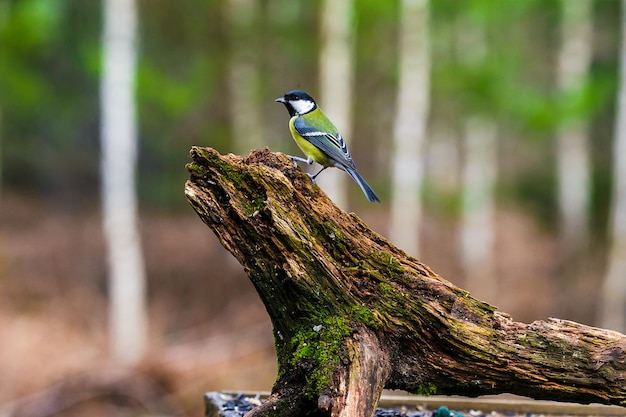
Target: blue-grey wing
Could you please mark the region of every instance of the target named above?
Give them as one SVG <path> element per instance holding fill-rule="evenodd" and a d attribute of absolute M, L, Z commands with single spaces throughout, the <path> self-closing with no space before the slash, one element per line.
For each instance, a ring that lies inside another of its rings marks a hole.
<path fill-rule="evenodd" d="M 346 144 L 341 134 L 334 129 L 334 132 L 324 131 L 312 126 L 300 117 L 294 121 L 294 127 L 299 134 L 325 153 L 329 159 L 342 167 L 348 167 L 356 170 L 355 165 L 350 155 Z"/>

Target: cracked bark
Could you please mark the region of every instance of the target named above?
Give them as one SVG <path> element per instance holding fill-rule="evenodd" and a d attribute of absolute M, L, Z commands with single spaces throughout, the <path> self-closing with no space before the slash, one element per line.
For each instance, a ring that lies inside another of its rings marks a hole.
<path fill-rule="evenodd" d="M 248 416 L 295 416 L 304 415 L 335 416 L 372 416 L 383 387 L 424 394 L 450 394 L 472 396 L 509 392 L 537 399 L 626 405 L 626 335 L 558 319 L 522 324 L 457 287 L 368 228 L 356 215 L 343 212 L 284 155 L 258 149 L 245 157 L 220 154 L 209 148 L 194 147 L 191 151 L 190 176 L 184 191 L 193 208 L 224 245 L 241 263 L 260 296 L 273 323 L 278 362 L 278 376 L 269 399 Z"/>

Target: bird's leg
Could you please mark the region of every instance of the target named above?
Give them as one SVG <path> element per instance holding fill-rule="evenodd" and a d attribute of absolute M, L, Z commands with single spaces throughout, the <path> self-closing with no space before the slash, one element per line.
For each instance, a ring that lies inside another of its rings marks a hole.
<path fill-rule="evenodd" d="M 313 159 L 310 157 L 306 159 L 299 157 L 295 156 L 287 155 L 290 159 L 291 158 L 294 163 L 294 167 L 297 167 L 297 163 L 298 161 L 303 162 L 309 165 L 310 165 L 313 163 Z"/>
<path fill-rule="evenodd" d="M 316 182 L 316 177 L 323 171 L 327 168 L 328 168 L 327 166 L 323 166 L 317 173 L 313 175 L 308 173 L 307 174 L 310 178 L 313 184 L 317 183 Z"/>
<path fill-rule="evenodd" d="M 303 162 L 309 165 L 310 165 L 314 162 L 312 158 L 310 156 L 306 159 L 300 157 L 288 155 L 293 161 L 294 163 L 294 167 L 297 167 L 297 163 L 298 161 Z M 313 175 L 309 173 L 306 173 L 310 178 L 313 184 L 317 183 L 316 182 L 315 179 L 321 172 L 327 168 L 328 167 L 324 166 L 317 173 Z"/>

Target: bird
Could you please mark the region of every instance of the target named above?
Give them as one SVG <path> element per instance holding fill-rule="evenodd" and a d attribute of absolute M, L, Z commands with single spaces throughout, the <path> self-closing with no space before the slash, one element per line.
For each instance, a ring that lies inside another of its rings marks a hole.
<path fill-rule="evenodd" d="M 295 156 L 289 156 L 297 167 L 298 160 L 309 165 L 315 162 L 323 166 L 316 174 L 307 174 L 314 184 L 317 176 L 328 167 L 335 167 L 341 169 L 350 175 L 355 182 L 359 185 L 369 202 L 381 202 L 381 200 L 357 170 L 355 163 L 351 157 L 344 139 L 335 126 L 325 114 L 310 95 L 300 90 L 293 90 L 274 100 L 285 105 L 291 117 L 289 121 L 289 128 L 292 136 L 299 148 L 307 157 L 306 159 Z"/>

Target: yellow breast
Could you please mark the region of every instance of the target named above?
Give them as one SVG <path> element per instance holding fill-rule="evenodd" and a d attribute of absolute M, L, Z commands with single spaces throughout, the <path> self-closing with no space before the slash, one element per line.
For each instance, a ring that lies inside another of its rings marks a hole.
<path fill-rule="evenodd" d="M 298 116 L 295 116 L 290 119 L 289 128 L 293 138 L 298 146 L 301 150 L 306 156 L 312 158 L 316 162 L 324 166 L 330 166 L 328 159 L 324 153 L 318 148 L 299 134 L 294 127 L 294 123 Z"/>

